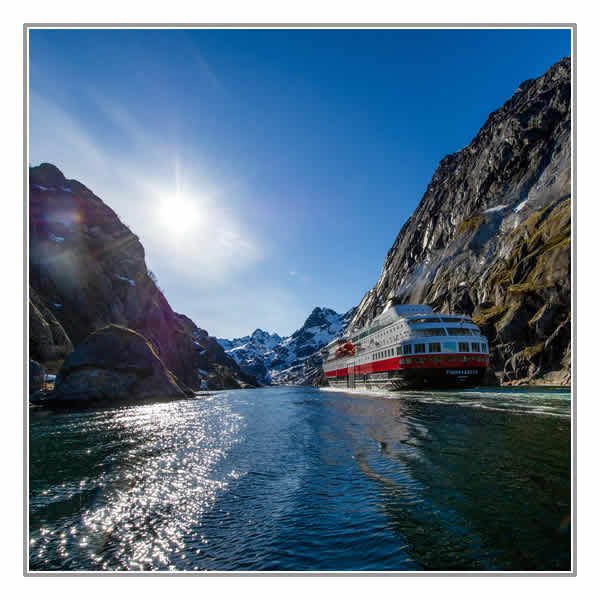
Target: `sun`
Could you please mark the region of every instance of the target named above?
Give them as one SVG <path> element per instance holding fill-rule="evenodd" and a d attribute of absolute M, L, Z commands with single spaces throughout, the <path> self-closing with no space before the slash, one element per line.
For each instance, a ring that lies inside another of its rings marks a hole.
<path fill-rule="evenodd" d="M 169 233 L 178 237 L 183 237 L 193 233 L 194 229 L 199 225 L 200 219 L 200 213 L 196 204 L 188 197 L 178 193 L 164 198 L 160 201 L 158 215 L 160 226 Z"/>

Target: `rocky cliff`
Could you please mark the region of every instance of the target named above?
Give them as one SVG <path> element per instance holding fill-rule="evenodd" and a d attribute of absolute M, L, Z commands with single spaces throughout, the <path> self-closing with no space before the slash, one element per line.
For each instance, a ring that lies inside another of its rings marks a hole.
<path fill-rule="evenodd" d="M 402 228 L 386 257 L 381 275 L 375 286 L 362 299 L 350 326 L 360 326 L 381 312 L 387 300 L 396 295 L 406 302 L 425 302 L 437 309 L 471 314 L 491 341 L 492 368 L 503 383 L 544 382 L 566 384 L 570 382 L 571 334 L 571 67 L 570 58 L 564 58 L 539 78 L 523 82 L 507 102 L 491 115 L 468 146 L 442 160 L 416 210 Z"/>
<path fill-rule="evenodd" d="M 183 387 L 198 388 L 202 379 L 208 379 L 215 387 L 252 382 L 220 348 L 214 339 L 184 316 L 174 312 L 146 266 L 144 249 L 137 236 L 121 222 L 115 212 L 83 184 L 66 178 L 55 166 L 46 163 L 30 169 L 29 276 L 29 331 L 30 357 L 55 371 L 67 356 L 92 333 L 109 324 L 125 327 L 143 336 L 166 367 Z"/>
<path fill-rule="evenodd" d="M 302 326 L 291 335 L 283 338 L 276 334 L 270 334 L 259 329 L 255 330 L 252 335 L 232 340 L 219 339 L 219 343 L 224 347 L 228 355 L 235 359 L 244 372 L 256 376 L 260 383 L 279 385 L 284 384 L 304 384 L 312 382 L 312 368 L 321 366 L 313 364 L 315 360 L 319 361 L 318 350 L 342 333 L 353 315 L 353 309 L 344 314 L 340 314 L 329 308 L 315 307 Z"/>

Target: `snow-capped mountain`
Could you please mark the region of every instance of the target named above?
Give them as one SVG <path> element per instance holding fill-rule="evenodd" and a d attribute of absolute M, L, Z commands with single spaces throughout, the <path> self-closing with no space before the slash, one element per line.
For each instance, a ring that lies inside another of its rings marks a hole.
<path fill-rule="evenodd" d="M 354 308 L 344 314 L 340 314 L 329 308 L 316 307 L 311 313 L 302 326 L 290 336 L 283 338 L 276 334 L 271 334 L 257 328 L 252 335 L 232 340 L 218 339 L 228 355 L 234 358 L 244 372 L 255 376 L 261 384 L 287 384 L 303 382 L 306 378 L 305 362 L 310 363 L 310 368 L 316 368 L 313 363 L 321 357 L 312 357 L 327 343 L 342 334 L 354 313 Z"/>
<path fill-rule="evenodd" d="M 270 333 L 260 329 L 256 329 L 251 335 L 231 340 L 223 339 L 217 339 L 218 343 L 222 346 L 228 355 L 235 360 L 245 373 L 254 375 L 261 384 L 266 384 L 270 383 L 270 377 L 269 368 L 273 355 L 274 349 L 282 342 L 283 338 L 276 333 Z"/>

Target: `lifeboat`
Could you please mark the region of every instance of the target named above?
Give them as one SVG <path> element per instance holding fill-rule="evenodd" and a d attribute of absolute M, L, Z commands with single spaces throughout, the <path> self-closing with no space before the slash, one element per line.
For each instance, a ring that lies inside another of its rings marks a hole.
<path fill-rule="evenodd" d="M 336 350 L 336 357 L 350 356 L 354 356 L 356 352 L 356 349 L 353 343 L 349 340 L 341 340 L 338 342 L 338 346 Z"/>

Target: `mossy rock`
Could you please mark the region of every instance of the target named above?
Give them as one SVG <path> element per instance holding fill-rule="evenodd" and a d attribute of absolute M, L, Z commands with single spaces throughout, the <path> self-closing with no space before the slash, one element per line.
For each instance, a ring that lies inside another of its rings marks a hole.
<path fill-rule="evenodd" d="M 514 295 L 522 295 L 531 293 L 535 293 L 544 290 L 549 285 L 539 284 L 529 281 L 527 281 L 522 283 L 510 285 L 507 290 L 508 293 Z"/>
<path fill-rule="evenodd" d="M 485 220 L 484 215 L 475 215 L 468 218 L 460 223 L 457 228 L 457 235 L 460 235 L 466 232 L 471 232 L 476 230 Z"/>
<path fill-rule="evenodd" d="M 570 248 L 571 244 L 571 235 L 570 231 L 554 236 L 547 241 L 544 246 L 542 252 L 546 252 L 555 248 Z"/>
<path fill-rule="evenodd" d="M 544 342 L 540 342 L 540 343 L 524 348 L 522 352 L 523 356 L 529 361 L 544 351 Z"/>
<path fill-rule="evenodd" d="M 480 326 L 498 321 L 509 309 L 509 305 L 502 305 L 498 306 L 493 306 L 489 308 L 478 310 L 473 316 L 473 322 Z"/>

